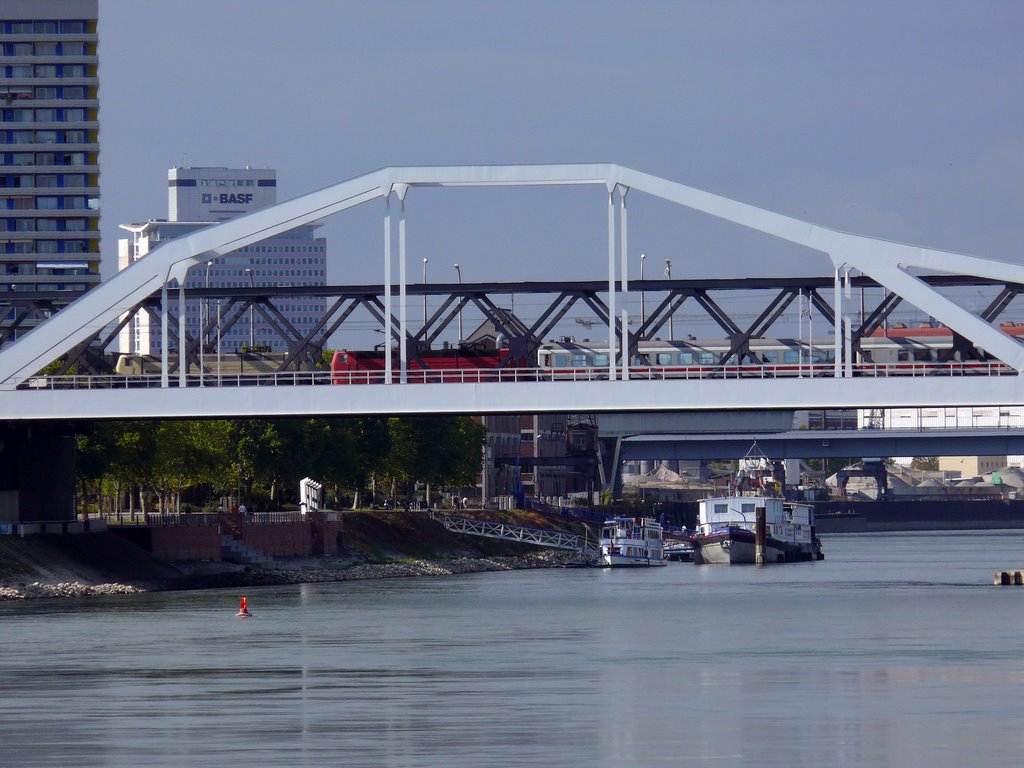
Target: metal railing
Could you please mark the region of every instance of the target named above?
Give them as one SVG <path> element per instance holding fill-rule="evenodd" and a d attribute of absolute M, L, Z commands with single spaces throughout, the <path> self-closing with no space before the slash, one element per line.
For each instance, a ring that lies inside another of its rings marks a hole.
<path fill-rule="evenodd" d="M 593 546 L 576 534 L 517 525 L 494 521 L 482 521 L 459 517 L 446 516 L 441 519 L 446 530 L 464 534 L 532 544 L 544 547 L 580 552 L 584 554 L 594 554 Z"/>
<path fill-rule="evenodd" d="M 833 365 L 764 364 L 760 365 L 714 365 L 678 367 L 632 366 L 615 374 L 623 379 L 647 381 L 681 380 L 798 379 L 831 378 L 835 375 Z M 604 367 L 576 368 L 524 368 L 407 370 L 405 384 L 468 384 L 535 382 L 584 382 L 609 380 L 609 370 Z M 218 387 L 350 385 L 385 384 L 384 371 L 290 371 L 219 374 L 189 374 L 185 380 L 185 387 Z M 852 367 L 853 376 L 871 378 L 912 377 L 995 376 L 1018 375 L 1016 370 L 998 361 L 935 363 L 931 362 L 859 363 Z M 56 376 L 33 376 L 15 383 L 20 390 L 74 390 L 160 388 L 162 379 L 159 374 L 79 374 Z M 167 382 L 172 389 L 181 386 L 179 377 L 173 374 Z M 400 383 L 400 372 L 392 371 L 392 383 Z"/>

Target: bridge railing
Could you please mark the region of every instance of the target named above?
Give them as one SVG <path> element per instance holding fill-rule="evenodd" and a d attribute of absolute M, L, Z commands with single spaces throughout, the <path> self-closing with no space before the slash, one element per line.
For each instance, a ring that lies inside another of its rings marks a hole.
<path fill-rule="evenodd" d="M 673 367 L 631 366 L 628 370 L 628 379 L 646 381 L 724 379 L 827 378 L 835 376 L 833 364 L 744 364 Z M 406 376 L 406 383 L 474 384 L 520 382 L 584 382 L 608 380 L 608 369 L 603 367 L 533 368 L 408 370 Z M 185 383 L 187 387 L 214 387 L 360 385 L 384 384 L 384 371 L 307 371 L 187 374 Z M 1018 373 L 1012 368 L 998 361 L 859 363 L 852 367 L 854 377 L 876 378 L 899 377 L 1002 376 Z M 66 390 L 160 388 L 160 374 L 77 375 L 33 376 L 19 383 L 18 388 L 32 390 Z M 172 374 L 168 381 L 170 387 L 180 387 L 180 377 Z M 399 383 L 399 372 L 393 371 L 392 382 Z"/>

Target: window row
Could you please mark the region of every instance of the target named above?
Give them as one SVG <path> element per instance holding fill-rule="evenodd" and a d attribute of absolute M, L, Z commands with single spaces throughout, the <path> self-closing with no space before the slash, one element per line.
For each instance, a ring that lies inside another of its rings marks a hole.
<path fill-rule="evenodd" d="M 251 253 L 280 253 L 325 252 L 325 245 L 299 246 L 272 246 L 256 245 L 238 249 L 238 252 Z M 252 262 L 257 264 L 268 263 L 284 263 L 286 264 L 307 263 L 311 264 L 322 263 L 322 259 L 298 259 L 292 258 L 289 260 L 257 259 Z"/>
<path fill-rule="evenodd" d="M 9 254 L 28 253 L 44 254 L 67 253 L 86 253 L 90 252 L 88 240 L 71 239 L 67 240 L 37 240 L 28 242 L 22 241 L 7 242 L 4 247 L 4 252 Z M 27 244 L 31 246 L 31 250 L 24 250 Z"/>
<path fill-rule="evenodd" d="M 90 184 L 90 177 L 81 173 L 66 174 L 0 174 L 0 189 L 33 188 L 81 188 L 97 185 L 94 180 Z"/>
<path fill-rule="evenodd" d="M 88 152 L 0 152 L 0 166 L 82 166 L 90 164 Z"/>
<path fill-rule="evenodd" d="M 89 219 L 83 218 L 53 218 L 41 217 L 35 219 L 35 225 L 34 229 L 16 229 L 13 231 L 40 232 L 57 232 L 86 231 L 90 230 Z"/>
<path fill-rule="evenodd" d="M 82 210 L 95 207 L 95 204 L 90 204 L 90 198 L 83 196 L 59 196 L 53 195 L 0 197 L 0 210 Z"/>
<path fill-rule="evenodd" d="M 86 86 L 80 85 L 68 86 L 48 85 L 46 86 L 8 86 L 0 89 L 0 97 L 4 97 L 8 102 L 28 100 L 83 100 L 87 98 L 95 98 L 95 94 L 90 92 Z"/>
<path fill-rule="evenodd" d="M 3 109 L 0 115 L 4 123 L 32 122 L 83 122 L 89 119 L 96 119 L 86 108 L 38 108 L 34 109 L 24 108 Z"/>
<path fill-rule="evenodd" d="M 5 71 L 7 77 L 12 78 L 75 78 L 96 77 L 96 67 L 83 64 L 44 64 L 26 65 L 10 65 L 0 68 Z"/>
<path fill-rule="evenodd" d="M 69 262 L 65 264 L 52 263 L 48 264 L 33 262 L 25 263 L 7 263 L 3 265 L 3 274 L 10 275 L 65 275 L 69 276 L 89 274 L 88 265 L 81 262 Z"/>
<path fill-rule="evenodd" d="M 90 44 L 78 41 L 72 42 L 17 42 L 0 44 L 0 54 L 7 56 L 73 56 L 92 55 L 94 51 Z"/>
<path fill-rule="evenodd" d="M 0 33 L 7 34 L 80 34 L 95 31 L 95 20 L 0 20 Z"/>
<path fill-rule="evenodd" d="M 32 293 L 45 292 L 54 292 L 83 293 L 89 289 L 88 283 L 36 283 L 12 284 L 8 286 L 0 283 L 0 290 L 7 290 L 11 291 Z M 11 317 L 14 311 L 7 316 Z"/>
<path fill-rule="evenodd" d="M 66 222 L 63 229 L 60 228 L 59 219 L 44 218 L 6 218 L 0 219 L 0 232 L 34 232 L 57 231 L 84 231 L 88 229 L 88 225 L 82 225 L 77 222 L 88 221 L 84 219 L 77 219 L 69 226 Z"/>
<path fill-rule="evenodd" d="M 51 130 L 33 130 L 0 131 L 0 144 L 82 144 L 94 142 L 93 134 L 85 130 L 80 129 L 72 130 Z"/>

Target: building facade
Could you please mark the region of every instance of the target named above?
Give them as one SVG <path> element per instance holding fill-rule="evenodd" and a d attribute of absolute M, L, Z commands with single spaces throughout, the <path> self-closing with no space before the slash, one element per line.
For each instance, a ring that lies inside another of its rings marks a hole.
<path fill-rule="evenodd" d="M 97 44 L 97 0 L 5 0 L 0 5 L 0 274 L 0 339 L 9 341 L 43 321 L 50 310 L 22 311 L 36 299 L 47 299 L 55 309 L 67 304 L 100 282 L 98 67 Z"/>
<path fill-rule="evenodd" d="M 168 170 L 168 219 L 121 225 L 132 237 L 119 241 L 118 270 L 126 268 L 164 242 L 233 217 L 276 203 L 276 173 L 273 169 L 175 168 Z M 326 284 L 326 240 L 316 236 L 317 224 L 306 225 L 191 268 L 187 273 L 185 287 L 240 288 L 271 286 L 321 286 Z M 190 300 L 186 302 L 186 332 L 194 338 L 204 328 L 208 329 L 202 343 L 211 351 L 218 346 L 227 353 L 249 350 L 269 352 L 288 352 L 288 344 L 260 313 L 251 309 L 244 319 L 228 328 L 220 328 L 220 304 L 215 300 Z M 134 355 L 156 355 L 163 349 L 159 319 L 140 312 L 119 333 L 119 353 Z M 315 296 L 274 299 L 275 306 L 299 334 L 307 335 L 320 320 L 326 309 L 326 298 Z"/>

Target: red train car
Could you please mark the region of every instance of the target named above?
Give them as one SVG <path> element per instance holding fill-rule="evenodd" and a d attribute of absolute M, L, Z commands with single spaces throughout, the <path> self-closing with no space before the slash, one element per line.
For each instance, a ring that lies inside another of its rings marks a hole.
<path fill-rule="evenodd" d="M 411 383 L 493 381 L 503 377 L 503 372 L 525 367 L 525 360 L 514 359 L 507 348 L 494 349 L 452 348 L 435 350 L 422 350 L 408 361 L 407 381 Z M 352 384 L 383 383 L 385 379 L 385 359 L 382 351 L 338 350 L 333 353 L 331 364 L 332 384 Z M 396 353 L 392 361 L 393 379 L 397 381 L 399 366 L 398 357 Z"/>

